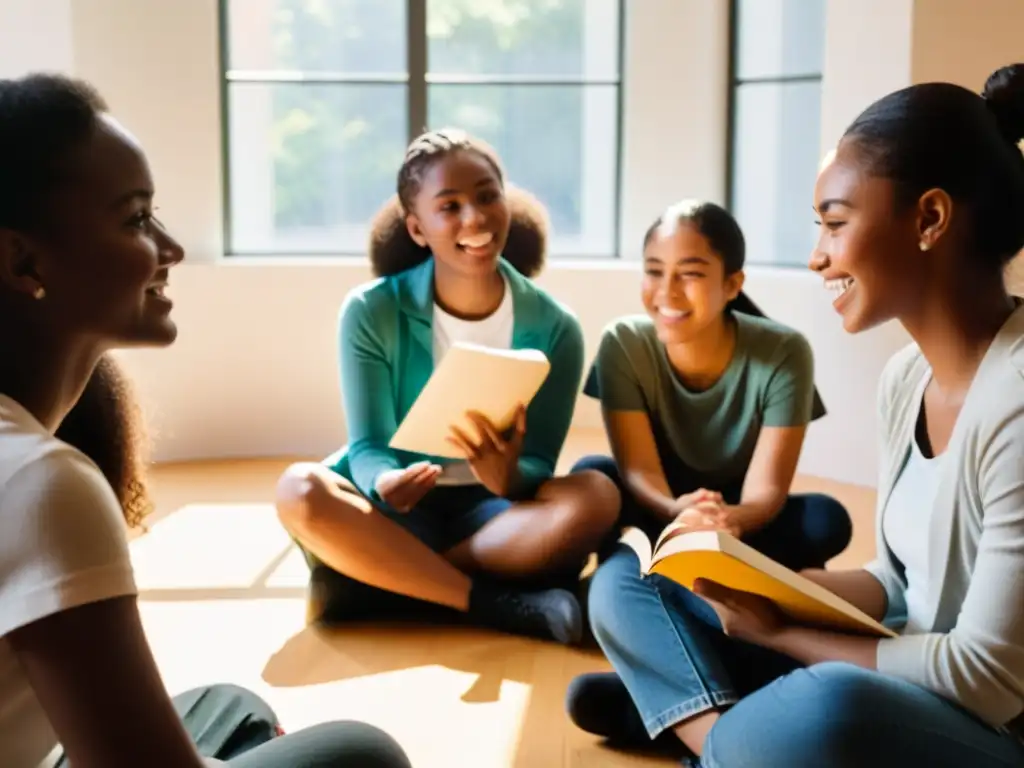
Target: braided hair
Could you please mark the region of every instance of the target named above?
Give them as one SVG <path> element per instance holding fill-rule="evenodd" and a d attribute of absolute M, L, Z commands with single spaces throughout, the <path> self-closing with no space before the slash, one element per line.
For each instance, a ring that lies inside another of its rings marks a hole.
<path fill-rule="evenodd" d="M 538 199 L 526 191 L 507 183 L 499 158 L 491 146 L 460 129 L 447 128 L 422 134 L 409 145 L 397 177 L 397 193 L 382 206 L 370 224 L 369 253 L 373 273 L 377 276 L 393 275 L 418 265 L 431 256 L 429 249 L 418 245 L 408 233 L 406 218 L 412 211 L 424 177 L 433 164 L 458 151 L 475 152 L 491 165 L 504 189 L 510 213 L 510 227 L 503 256 L 519 273 L 531 278 L 538 276 L 544 265 L 550 224 L 546 209 Z"/>

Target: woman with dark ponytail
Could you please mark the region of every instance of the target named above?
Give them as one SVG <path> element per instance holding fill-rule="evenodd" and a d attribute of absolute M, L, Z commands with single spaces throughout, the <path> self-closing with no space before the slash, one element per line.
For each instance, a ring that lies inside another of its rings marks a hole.
<path fill-rule="evenodd" d="M 137 142 L 108 112 L 100 96 L 85 83 L 60 76 L 36 75 L 0 82 L 0 766 L 15 768 L 118 766 L 193 768 L 223 763 L 240 768 L 359 766 L 363 768 L 408 768 L 409 762 L 391 737 L 362 723 L 330 723 L 283 737 L 273 711 L 253 693 L 231 685 L 215 685 L 168 697 L 141 625 L 125 526 L 138 526 L 150 508 L 144 477 L 145 433 L 129 382 L 108 352 L 116 347 L 169 346 L 177 335 L 166 290 L 170 270 L 183 260 L 183 251 L 153 214 L 154 189 L 146 157 Z"/>
<path fill-rule="evenodd" d="M 279 485 L 278 508 L 282 522 L 306 552 L 310 566 L 314 617 L 329 621 L 414 615 L 444 617 L 570 644 L 582 638 L 582 618 L 574 587 L 586 559 L 610 529 L 620 500 L 614 486 L 596 471 L 556 478 L 553 473 L 572 418 L 583 366 L 583 336 L 577 317 L 531 281 L 543 265 L 547 228 L 543 207 L 525 192 L 506 185 L 501 165 L 492 148 L 456 129 L 429 132 L 412 141 L 398 175 L 397 196 L 385 205 L 373 225 L 369 257 L 378 279 L 353 291 L 344 301 L 340 321 L 341 381 L 349 443 L 322 464 L 299 464 L 288 469 Z M 478 435 L 452 434 L 452 441 L 465 458 L 456 461 L 392 450 L 387 444 L 447 350 L 458 341 L 499 348 L 538 348 L 553 366 L 539 392 L 507 435 L 476 414 Z"/>
<path fill-rule="evenodd" d="M 896 91 L 875 102 L 855 119 L 819 172 L 813 202 L 821 229 L 810 267 L 822 277 L 846 332 L 858 334 L 895 319 L 914 340 L 884 368 L 879 386 L 880 479 L 876 523 L 876 559 L 864 568 L 840 571 L 810 570 L 804 574 L 896 631 L 897 637 L 867 637 L 794 624 L 766 600 L 710 583 L 695 584 L 697 596 L 659 584 L 677 634 L 674 650 L 655 657 L 638 655 L 615 664 L 619 679 L 577 681 L 573 701 L 599 702 L 603 720 L 590 719 L 592 729 L 639 744 L 662 732 L 688 750 L 688 764 L 737 768 L 835 768 L 912 766 L 992 768 L 1024 765 L 1024 301 L 1007 294 L 1003 270 L 1024 246 L 1024 63 L 998 69 L 980 94 L 951 83 L 922 83 Z M 620 611 L 619 622 L 638 620 L 638 609 Z"/>
<path fill-rule="evenodd" d="M 641 299 L 647 313 L 614 321 L 604 332 L 584 392 L 600 400 L 613 457 L 584 457 L 572 471 L 600 470 L 618 485 L 623 500 L 619 526 L 640 528 L 653 542 L 665 526 L 675 520 L 692 529 L 724 529 L 791 569 L 820 568 L 847 547 L 853 529 L 848 512 L 836 499 L 820 494 L 790 494 L 808 423 L 825 414 L 815 387 L 812 349 L 803 334 L 765 316 L 743 291 L 746 240 L 737 222 L 725 209 L 711 202 L 682 201 L 668 208 L 648 229 L 644 241 Z M 622 678 L 648 689 L 644 675 L 692 675 L 681 663 L 677 626 L 663 617 L 685 609 L 682 602 L 666 603 L 665 591 L 682 590 L 674 582 L 642 575 L 636 552 L 611 537 L 607 557 L 592 578 L 588 609 L 595 637 L 617 672 L 581 677 L 569 699 L 570 714 L 581 728 L 600 733 L 621 719 Z M 642 700 L 646 728 L 654 736 L 670 724 L 673 710 L 658 686 L 651 686 L 651 700 Z"/>
<path fill-rule="evenodd" d="M 851 533 L 847 512 L 834 500 L 818 495 L 791 496 L 789 492 L 807 425 L 826 413 L 813 381 L 813 357 L 809 343 L 800 333 L 766 317 L 742 290 L 746 243 L 739 225 L 725 209 L 711 202 L 682 201 L 670 207 L 651 225 L 645 236 L 641 298 L 647 314 L 618 319 L 605 330 L 583 392 L 600 400 L 614 457 L 584 457 L 573 470 L 599 470 L 614 480 L 624 497 L 619 526 L 638 526 L 653 538 L 672 520 L 727 529 L 791 568 L 820 566 L 844 549 Z"/>

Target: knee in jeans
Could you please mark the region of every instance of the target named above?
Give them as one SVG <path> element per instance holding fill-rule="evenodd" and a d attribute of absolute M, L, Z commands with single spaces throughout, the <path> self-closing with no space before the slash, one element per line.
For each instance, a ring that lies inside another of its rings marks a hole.
<path fill-rule="evenodd" d="M 601 642 L 613 642 L 618 635 L 631 627 L 635 619 L 631 610 L 635 597 L 635 588 L 642 580 L 637 559 L 618 553 L 600 566 L 592 576 L 587 598 L 589 621 L 595 637 Z"/>
<path fill-rule="evenodd" d="M 847 663 L 829 662 L 798 670 L 776 681 L 727 713 L 712 729 L 705 744 L 705 755 L 712 766 L 744 765 L 761 763 L 765 765 L 816 766 L 822 755 L 833 756 L 829 764 L 838 767 L 864 764 L 866 741 L 872 719 L 878 715 L 882 679 L 876 674 Z M 776 717 L 764 710 L 762 706 L 770 706 Z M 757 727 L 751 727 L 755 719 L 761 724 Z M 756 700 L 762 696 L 767 697 L 763 703 Z"/>
<path fill-rule="evenodd" d="M 876 710 L 885 679 L 879 674 L 846 662 L 826 662 L 795 671 L 789 677 L 794 693 L 793 697 L 816 703 L 812 708 L 824 717 L 852 722 L 859 715 L 871 713 Z"/>

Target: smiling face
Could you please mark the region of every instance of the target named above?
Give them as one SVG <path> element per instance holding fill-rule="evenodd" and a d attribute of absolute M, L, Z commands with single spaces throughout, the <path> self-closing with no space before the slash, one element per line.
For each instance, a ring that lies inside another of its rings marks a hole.
<path fill-rule="evenodd" d="M 742 270 L 726 276 L 722 258 L 712 250 L 708 240 L 692 225 L 684 222 L 657 229 L 644 250 L 644 276 L 642 286 L 642 300 L 645 308 L 656 325 L 659 339 L 665 344 L 685 343 L 698 337 L 705 331 L 722 323 L 726 306 L 741 290 L 744 278 Z"/>
<path fill-rule="evenodd" d="M 479 152 L 469 149 L 457 149 L 435 159 L 422 175 L 420 185 L 407 218 L 407 227 L 414 241 L 432 251 L 436 268 L 467 276 L 478 276 L 493 273 L 506 242 L 510 224 L 510 214 L 501 179 L 492 163 Z"/>
<path fill-rule="evenodd" d="M 42 200 L 40 231 L 20 232 L 5 230 L 0 241 L 0 256 L 3 260 L 2 278 L 9 288 L 29 297 L 41 321 L 58 336 L 87 336 L 103 347 L 170 344 L 178 332 L 170 316 L 171 302 L 165 295 L 169 269 L 183 259 L 182 249 L 152 216 L 153 183 L 146 158 L 135 139 L 109 116 L 99 115 L 88 137 L 68 153 L 62 173 L 63 180 Z"/>
<path fill-rule="evenodd" d="M 927 279 L 930 255 L 925 252 L 936 244 L 935 232 L 941 233 L 948 197 L 938 191 L 929 192 L 915 202 L 899 201 L 893 181 L 867 173 L 865 162 L 854 141 L 845 139 L 823 165 L 816 183 L 814 207 L 820 222 L 819 237 L 809 266 L 824 277 L 826 288 L 837 294 L 832 306 L 842 317 L 844 329 L 852 334 L 869 329 L 911 311 L 922 295 Z"/>

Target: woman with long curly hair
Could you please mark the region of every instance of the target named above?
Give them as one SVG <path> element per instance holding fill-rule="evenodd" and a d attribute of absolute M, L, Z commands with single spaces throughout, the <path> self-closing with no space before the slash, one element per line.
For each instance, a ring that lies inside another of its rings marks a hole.
<path fill-rule="evenodd" d="M 542 267 L 547 228 L 543 208 L 526 193 L 506 185 L 501 165 L 492 148 L 458 130 L 443 130 L 424 134 L 411 143 L 398 175 L 397 196 L 384 207 L 374 224 L 370 252 L 377 279 L 350 292 L 341 310 L 340 329 L 342 392 L 349 439 L 347 446 L 321 464 L 305 463 L 290 467 L 279 484 L 278 509 L 284 525 L 304 549 L 312 567 L 312 598 L 320 619 L 417 614 L 427 605 L 444 607 L 450 618 L 570 644 L 582 638 L 582 613 L 573 587 L 584 563 L 614 523 L 620 498 L 612 482 L 596 471 L 554 478 L 555 466 L 569 428 L 582 374 L 584 348 L 581 327 L 574 314 L 531 281 Z M 544 352 L 553 366 L 539 392 L 506 435 L 477 413 L 477 437 L 456 433 L 450 436 L 464 459 L 452 461 L 390 449 L 389 441 L 446 351 L 459 341 L 499 348 L 537 348 Z"/>
<path fill-rule="evenodd" d="M 0 82 L 0 764 L 6 768 L 145 766 L 149 768 L 196 768 L 225 761 L 235 768 L 362 766 L 366 768 L 408 768 L 408 760 L 390 737 L 362 723 L 331 723 L 279 738 L 280 729 L 272 710 L 249 690 L 219 684 L 169 698 L 141 626 L 125 525 L 138 525 L 150 507 L 143 475 L 145 435 L 127 380 L 107 351 L 117 347 L 170 345 L 178 335 L 165 291 L 170 270 L 184 259 L 183 250 L 153 215 L 153 184 L 145 155 L 134 138 L 109 114 L 99 95 L 85 83 L 58 76 L 36 75 Z"/>

